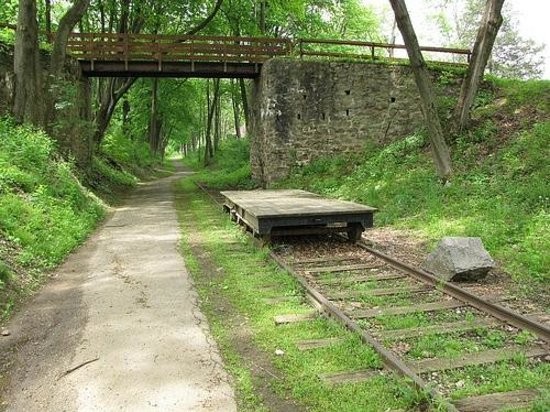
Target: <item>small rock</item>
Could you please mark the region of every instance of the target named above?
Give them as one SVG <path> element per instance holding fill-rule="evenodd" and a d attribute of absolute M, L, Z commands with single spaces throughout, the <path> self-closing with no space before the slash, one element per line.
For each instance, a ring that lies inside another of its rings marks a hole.
<path fill-rule="evenodd" d="M 458 380 L 460 381 L 456 382 L 456 387 L 459 388 L 463 388 L 465 384 L 465 381 L 463 380 Z"/>
<path fill-rule="evenodd" d="M 2 329 L 0 333 L 3 336 L 10 336 L 11 334 L 11 332 L 7 329 Z"/>
<path fill-rule="evenodd" d="M 280 356 L 284 355 L 285 352 L 284 351 L 280 349 L 276 349 L 275 351 L 275 355 Z"/>

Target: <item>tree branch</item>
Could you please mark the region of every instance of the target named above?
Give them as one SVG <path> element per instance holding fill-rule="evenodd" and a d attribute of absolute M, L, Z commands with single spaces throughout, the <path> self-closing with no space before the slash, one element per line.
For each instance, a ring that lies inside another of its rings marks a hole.
<path fill-rule="evenodd" d="M 210 22 L 215 16 L 220 8 L 223 1 L 224 0 L 217 0 L 215 5 L 213 9 L 209 15 L 199 24 L 187 32 L 186 35 L 194 35 L 208 25 Z"/>
<path fill-rule="evenodd" d="M 68 37 L 75 26 L 85 13 L 90 3 L 90 0 L 75 0 L 72 7 L 63 15 L 56 33 L 51 56 L 51 65 L 50 72 L 55 75 L 56 75 L 60 72 L 64 65 L 66 54 L 66 48 Z"/>

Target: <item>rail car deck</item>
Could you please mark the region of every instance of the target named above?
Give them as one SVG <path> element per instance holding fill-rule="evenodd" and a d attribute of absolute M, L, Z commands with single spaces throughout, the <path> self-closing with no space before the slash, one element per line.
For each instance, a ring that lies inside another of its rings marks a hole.
<path fill-rule="evenodd" d="M 350 202 L 324 198 L 318 195 L 302 190 L 255 190 L 251 191 L 225 191 L 220 193 L 224 198 L 224 210 L 230 213 L 231 219 L 247 226 L 255 235 L 265 240 L 269 240 L 271 236 L 278 236 L 308 234 L 319 234 L 335 232 L 346 232 L 349 238 L 354 241 L 358 240 L 365 229 L 373 226 L 373 214 L 378 209 Z"/>

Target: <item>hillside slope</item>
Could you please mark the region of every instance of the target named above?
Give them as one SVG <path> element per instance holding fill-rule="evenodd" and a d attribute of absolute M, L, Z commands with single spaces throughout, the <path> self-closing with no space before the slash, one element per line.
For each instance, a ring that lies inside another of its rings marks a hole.
<path fill-rule="evenodd" d="M 276 186 L 302 188 L 325 195 L 365 203 L 381 209 L 375 219 L 375 226 L 389 226 L 400 229 L 413 229 L 420 237 L 427 238 L 432 243 L 444 236 L 480 236 L 487 248 L 509 274 L 517 281 L 533 281 L 536 285 L 550 280 L 550 202 L 550 162 L 550 81 L 532 81 L 528 82 L 493 80 L 491 92 L 484 92 L 478 99 L 472 130 L 455 138 L 451 148 L 455 173 L 449 185 L 442 186 L 438 183 L 425 136 L 420 132 L 385 147 L 367 147 L 361 155 L 324 159 L 295 171 L 291 177 Z"/>

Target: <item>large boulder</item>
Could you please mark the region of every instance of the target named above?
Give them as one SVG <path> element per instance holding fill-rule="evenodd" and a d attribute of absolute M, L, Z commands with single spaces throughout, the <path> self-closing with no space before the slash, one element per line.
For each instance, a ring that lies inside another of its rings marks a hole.
<path fill-rule="evenodd" d="M 423 269 L 447 281 L 453 280 L 462 281 L 468 281 L 481 279 L 486 276 L 489 270 L 494 267 L 494 261 L 484 247 L 480 238 L 472 237 L 445 237 L 439 243 L 435 250 L 429 254 L 422 266 Z"/>

